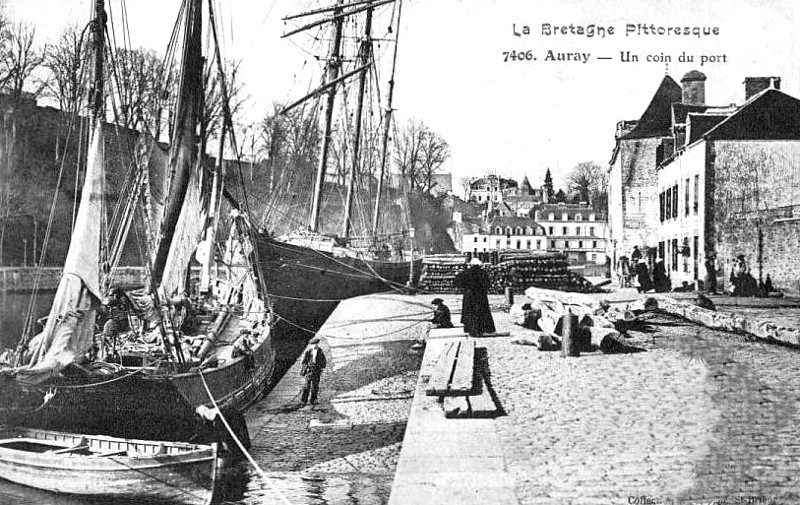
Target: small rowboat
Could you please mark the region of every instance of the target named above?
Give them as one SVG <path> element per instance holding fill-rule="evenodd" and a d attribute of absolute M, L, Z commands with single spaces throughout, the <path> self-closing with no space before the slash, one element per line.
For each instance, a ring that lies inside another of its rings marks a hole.
<path fill-rule="evenodd" d="M 16 483 L 53 492 L 106 498 L 110 500 L 155 500 L 188 505 L 207 505 L 211 503 L 216 477 L 217 445 L 197 445 L 185 443 L 148 441 L 65 433 L 34 429 L 19 429 L 14 431 L 17 437 L 0 439 L 0 477 Z"/>

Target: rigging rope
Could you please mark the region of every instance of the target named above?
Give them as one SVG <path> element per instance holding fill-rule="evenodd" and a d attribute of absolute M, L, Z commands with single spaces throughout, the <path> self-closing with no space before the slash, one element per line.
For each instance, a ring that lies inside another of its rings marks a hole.
<path fill-rule="evenodd" d="M 219 417 L 232 438 L 253 467 L 262 479 L 282 501 L 285 505 L 291 505 L 291 503 L 286 497 L 274 484 L 267 476 L 241 442 L 232 428 L 223 415 L 207 383 L 204 374 L 200 368 L 197 371 L 201 379 L 209 399 L 216 410 Z"/>

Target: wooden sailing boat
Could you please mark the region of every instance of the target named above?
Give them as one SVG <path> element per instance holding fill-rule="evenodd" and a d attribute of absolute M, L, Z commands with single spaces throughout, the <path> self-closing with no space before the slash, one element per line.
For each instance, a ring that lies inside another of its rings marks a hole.
<path fill-rule="evenodd" d="M 293 31 L 288 36 L 329 21 L 333 30 L 325 80 L 321 87 L 284 109 L 284 113 L 323 92 L 325 97 L 322 143 L 315 177 L 311 212 L 307 228 L 279 237 L 262 234 L 257 241 L 259 255 L 276 316 L 298 335 L 297 326 L 312 333 L 322 324 L 340 300 L 355 296 L 404 287 L 417 281 L 422 259 L 413 257 L 412 236 L 404 234 L 394 245 L 395 257 L 389 257 L 388 248 L 382 243 L 378 234 L 381 196 L 383 192 L 392 110 L 392 98 L 400 16 L 401 0 L 397 0 L 394 56 L 383 118 L 381 154 L 371 235 L 365 238 L 352 237 L 352 218 L 355 195 L 355 182 L 362 152 L 362 121 L 365 89 L 368 73 L 373 64 L 372 16 L 374 8 L 391 3 L 396 0 L 356 1 L 345 4 L 343 0 L 339 0 L 335 6 L 293 16 L 288 19 L 310 15 L 331 14 L 330 18 L 313 22 Z M 358 77 L 357 107 L 354 116 L 352 147 L 352 164 L 347 176 L 347 193 L 344 205 L 342 232 L 337 236 L 320 233 L 323 189 L 329 162 L 332 134 L 332 121 L 338 86 L 354 75 Z M 344 18 L 360 13 L 365 13 L 364 32 L 358 52 L 358 68 L 340 76 Z M 359 242 L 367 247 L 354 247 Z"/>
<path fill-rule="evenodd" d="M 259 398 L 274 369 L 269 308 L 263 297 L 263 280 L 257 278 L 247 213 L 235 213 L 223 260 L 226 277 L 217 280 L 205 301 L 193 305 L 199 314 L 193 331 L 182 331 L 169 313 L 190 308 L 182 295 L 191 259 L 207 228 L 216 230 L 218 200 L 222 185 L 218 177 L 209 185 L 198 151 L 197 127 L 202 108 L 202 0 L 183 1 L 182 12 L 184 39 L 176 117 L 169 153 L 169 165 L 159 179 L 164 182 L 147 197 L 149 213 L 144 220 L 153 223 L 148 293 L 141 295 L 155 305 L 152 331 L 146 331 L 145 317 L 129 331 L 119 336 L 116 362 L 91 357 L 97 311 L 110 283 L 104 274 L 101 240 L 103 216 L 103 154 L 104 114 L 102 93 L 105 21 L 104 0 L 95 0 L 94 38 L 95 44 L 95 75 L 91 141 L 82 196 L 64 272 L 43 332 L 19 346 L 16 367 L 0 370 L 0 393 L 6 423 L 85 433 L 98 433 L 120 437 L 186 441 L 194 435 L 200 421 L 194 410 L 201 405 L 210 406 L 212 396 L 222 409 L 243 410 Z M 231 116 L 223 96 L 226 130 L 231 133 Z M 145 182 L 153 167 L 140 166 Z M 168 306 L 170 298 L 180 296 L 180 305 Z M 213 11 L 209 11 L 210 23 L 214 28 Z M 165 194 L 160 202 L 154 195 Z"/>

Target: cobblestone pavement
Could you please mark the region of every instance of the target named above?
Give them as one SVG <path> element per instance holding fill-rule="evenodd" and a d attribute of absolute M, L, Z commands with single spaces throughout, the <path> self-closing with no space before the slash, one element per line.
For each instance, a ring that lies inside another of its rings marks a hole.
<path fill-rule="evenodd" d="M 340 503 L 385 504 L 388 500 L 421 361 L 421 354 L 410 352 L 411 342 L 425 334 L 432 309 L 427 299 L 395 295 L 375 295 L 383 299 L 366 314 L 364 305 L 353 301 L 344 302 L 320 331 L 331 347 L 330 366 L 322 375 L 319 405 L 302 407 L 298 402 L 304 379 L 299 374 L 299 363 L 294 364 L 267 398 L 252 408 L 246 416 L 253 445 L 251 454 L 272 480 L 272 484 L 294 504 Z M 278 502 L 277 492 L 252 476 L 242 499 L 228 502 L 246 504 Z"/>
<path fill-rule="evenodd" d="M 579 358 L 562 359 L 558 353 L 539 352 L 536 348 L 511 344 L 513 337 L 526 331 L 511 325 L 506 314 L 495 313 L 498 330 L 511 330 L 512 337 L 484 339 L 477 344 L 487 347 L 492 386 L 508 415 L 497 419 L 497 428 L 504 442 L 508 469 L 517 481 L 518 498 L 521 504 L 730 503 L 800 503 L 800 476 L 796 471 L 800 457 L 800 429 L 796 405 L 800 399 L 800 372 L 798 351 L 714 331 L 664 315 L 648 315 L 648 326 L 630 335 L 629 343 L 643 352 L 612 355 L 585 353 Z"/>

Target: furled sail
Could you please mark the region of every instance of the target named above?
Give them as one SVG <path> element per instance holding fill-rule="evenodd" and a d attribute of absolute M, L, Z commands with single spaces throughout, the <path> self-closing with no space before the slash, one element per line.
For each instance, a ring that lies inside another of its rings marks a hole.
<path fill-rule="evenodd" d="M 191 173 L 189 183 L 183 205 L 175 229 L 161 280 L 161 285 L 165 293 L 169 296 L 181 293 L 184 288 L 190 261 L 202 237 L 207 217 L 207 203 L 202 190 L 204 182 L 198 165 Z"/>
<path fill-rule="evenodd" d="M 197 162 L 198 139 L 197 130 L 198 120 L 202 111 L 202 71 L 203 65 L 201 48 L 202 36 L 202 3 L 198 0 L 193 0 L 186 3 L 186 25 L 179 93 L 177 103 L 176 120 L 171 140 L 170 155 L 170 175 L 163 216 L 158 233 L 158 240 L 152 262 L 152 281 L 157 285 L 163 284 L 163 276 L 168 267 L 169 257 L 175 257 L 173 242 L 180 239 L 181 232 L 178 228 L 178 223 L 183 212 Z"/>
<path fill-rule="evenodd" d="M 92 346 L 95 318 L 95 310 L 101 297 L 99 276 L 100 226 L 103 209 L 103 170 L 104 164 L 102 120 L 97 120 L 93 132 L 87 159 L 87 169 L 78 212 L 62 276 L 44 330 L 29 343 L 30 357 L 17 372 L 17 379 L 24 384 L 37 384 L 49 379 L 70 363 L 78 361 Z"/>

